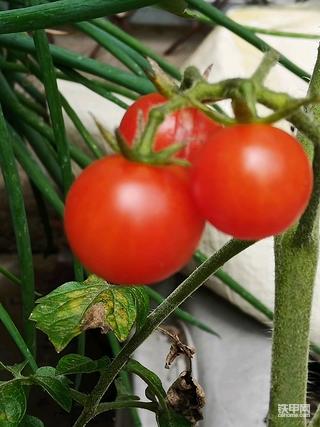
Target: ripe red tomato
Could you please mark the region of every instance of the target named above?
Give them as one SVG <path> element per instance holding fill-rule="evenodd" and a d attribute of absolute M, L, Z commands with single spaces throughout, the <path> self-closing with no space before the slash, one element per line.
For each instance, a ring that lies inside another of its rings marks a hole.
<path fill-rule="evenodd" d="M 189 172 L 182 166 L 153 166 L 141 163 L 131 162 L 119 155 L 113 155 L 97 161 L 84 170 L 71 187 L 66 200 L 64 220 L 66 234 L 73 252 L 88 270 L 115 284 L 147 284 L 162 280 L 173 274 L 188 262 L 200 239 L 204 224 L 194 204 L 191 193 Z"/>
<path fill-rule="evenodd" d="M 211 135 L 222 127 L 209 118 L 203 113 L 195 108 L 186 108 L 169 115 L 160 126 L 157 132 L 155 143 L 155 151 L 159 151 L 175 143 L 185 143 L 186 147 L 177 154 L 177 157 L 184 158 L 193 161 L 195 154 L 201 146 L 208 138 Z M 119 128 L 120 132 L 129 145 L 132 145 L 133 141 L 137 135 L 140 110 L 145 123 L 147 120 L 151 109 L 164 103 L 168 100 L 158 93 L 152 93 L 141 97 L 131 105 L 124 115 Z"/>
<path fill-rule="evenodd" d="M 247 240 L 254 240 L 281 233 L 296 221 L 306 208 L 312 189 L 312 170 L 309 160 L 299 142 L 293 137 L 281 130 L 267 125 L 257 124 L 247 124 L 226 128 L 216 133 L 207 144 L 203 145 L 191 172 L 193 189 L 196 202 L 205 218 L 218 229 L 237 238 Z"/>

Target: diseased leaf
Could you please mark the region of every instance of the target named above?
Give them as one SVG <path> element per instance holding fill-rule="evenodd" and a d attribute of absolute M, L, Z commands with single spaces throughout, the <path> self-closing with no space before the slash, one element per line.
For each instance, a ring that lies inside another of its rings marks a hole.
<path fill-rule="evenodd" d="M 24 390 L 22 385 L 20 381 L 16 380 L 13 380 L 5 382 L 0 382 L 0 427 L 17 427 L 22 420 L 25 414 L 26 408 L 26 398 Z"/>
<path fill-rule="evenodd" d="M 23 420 L 19 427 L 44 427 L 44 423 L 38 418 L 34 417 L 35 416 L 26 415 Z"/>
<path fill-rule="evenodd" d="M 107 370 L 110 363 L 110 361 L 106 356 L 100 359 L 95 361 L 88 357 L 77 354 L 68 354 L 60 359 L 56 368 L 57 374 L 68 375 L 72 374 L 85 373 L 90 373 L 94 372 Z"/>
<path fill-rule="evenodd" d="M 145 306 L 142 302 L 141 290 L 137 287 L 127 287 L 111 285 L 96 276 L 92 275 L 85 282 L 70 282 L 63 285 L 56 289 L 48 295 L 37 300 L 37 305 L 29 318 L 37 322 L 37 328 L 46 333 L 58 352 L 65 348 L 68 343 L 76 336 L 85 330 L 93 328 L 100 328 L 104 333 L 111 329 L 119 341 L 124 341 L 127 337 L 137 317 L 137 306 L 143 313 L 147 312 Z"/>
<path fill-rule="evenodd" d="M 72 405 L 72 401 L 69 387 L 67 381 L 65 377 L 57 374 L 55 368 L 51 367 L 40 367 L 30 378 L 34 383 L 40 386 L 66 411 L 69 412 Z"/>

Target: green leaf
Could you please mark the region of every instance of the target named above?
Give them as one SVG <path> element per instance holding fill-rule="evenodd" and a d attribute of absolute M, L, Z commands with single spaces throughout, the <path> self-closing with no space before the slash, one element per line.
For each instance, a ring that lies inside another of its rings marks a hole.
<path fill-rule="evenodd" d="M 65 377 L 61 375 L 57 375 L 55 368 L 51 367 L 42 367 L 36 370 L 34 375 L 30 376 L 30 379 L 36 384 L 40 386 L 66 411 L 69 412 L 71 408 L 72 402 L 70 391 L 67 381 Z"/>
<path fill-rule="evenodd" d="M 137 375 L 143 379 L 148 385 L 148 389 L 159 398 L 165 399 L 166 393 L 162 385 L 160 378 L 153 372 L 139 363 L 138 361 L 131 359 L 127 364 L 125 368 L 128 371 Z"/>
<path fill-rule="evenodd" d="M 66 375 L 82 373 L 90 373 L 94 372 L 107 370 L 110 363 L 110 361 L 106 356 L 100 359 L 95 361 L 88 357 L 77 354 L 68 354 L 60 359 L 56 368 L 56 372 L 59 374 Z"/>
<path fill-rule="evenodd" d="M 125 401 L 132 400 L 140 400 L 140 397 L 135 395 L 128 394 L 128 389 L 127 385 L 123 379 L 124 378 L 118 377 L 115 380 L 115 385 L 117 393 L 117 399 L 115 400 L 127 400 Z"/>
<path fill-rule="evenodd" d="M 159 427 L 192 427 L 192 426 L 191 422 L 181 415 L 171 410 L 169 410 L 165 412 L 160 412 L 157 417 L 157 422 Z"/>
<path fill-rule="evenodd" d="M 22 420 L 25 414 L 26 408 L 26 398 L 24 390 L 22 385 L 20 381 L 16 380 L 12 380 L 7 382 L 0 382 L 0 427 L 17 427 Z"/>
<path fill-rule="evenodd" d="M 136 327 L 139 331 L 144 324 L 149 313 L 150 305 L 150 299 L 148 294 L 145 289 L 146 288 L 140 287 L 135 287 L 134 290 L 134 296 L 136 303 L 137 310 Z"/>
<path fill-rule="evenodd" d="M 26 415 L 23 420 L 19 427 L 44 427 L 44 423 L 38 418 L 34 417 L 35 416 Z"/>
<path fill-rule="evenodd" d="M 137 317 L 137 307 L 143 307 L 141 291 L 136 287 L 113 286 L 93 275 L 83 282 L 69 282 L 59 287 L 48 295 L 37 300 L 37 305 L 29 318 L 37 322 L 37 328 L 46 333 L 58 352 L 65 348 L 68 343 L 76 336 L 85 330 L 93 328 L 99 328 L 105 333 L 109 330 L 113 331 L 119 341 L 123 341 L 127 338 L 134 323 Z"/>
<path fill-rule="evenodd" d="M 21 377 L 21 373 L 22 371 L 28 363 L 28 361 L 25 361 L 11 366 L 7 365 L 4 365 L 1 361 L 0 364 L 0 370 L 5 370 L 9 372 L 16 378 L 17 378 Z"/>

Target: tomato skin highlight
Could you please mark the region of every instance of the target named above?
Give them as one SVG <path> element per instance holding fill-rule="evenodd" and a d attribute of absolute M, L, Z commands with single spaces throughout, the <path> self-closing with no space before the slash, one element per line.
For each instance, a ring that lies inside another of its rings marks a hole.
<path fill-rule="evenodd" d="M 88 270 L 115 284 L 125 284 L 140 285 L 153 283 L 164 279 L 176 272 L 187 263 L 196 247 L 203 231 L 204 222 L 193 202 L 190 187 L 190 177 L 188 169 L 180 166 L 154 166 L 129 161 L 119 155 L 113 155 L 96 161 L 82 172 L 71 187 L 66 200 L 64 220 L 65 230 L 71 249 Z"/>
<path fill-rule="evenodd" d="M 175 143 L 185 143 L 187 146 L 177 153 L 176 157 L 187 159 L 192 162 L 201 146 L 207 141 L 209 137 L 222 127 L 209 118 L 203 113 L 195 108 L 185 108 L 167 116 L 159 128 L 156 135 L 154 148 L 156 152 L 161 150 Z M 141 113 L 145 123 L 147 122 L 151 108 L 167 103 L 167 99 L 158 93 L 152 93 L 140 97 L 128 108 L 121 121 L 119 128 L 121 134 L 129 145 L 132 145 L 134 140 L 137 136 L 139 117 Z"/>
<path fill-rule="evenodd" d="M 299 142 L 293 137 L 281 130 L 264 124 L 242 124 L 226 128 L 216 133 L 208 143 L 203 146 L 198 154 L 197 160 L 191 171 L 193 191 L 196 202 L 201 212 L 207 220 L 219 230 L 236 238 L 246 240 L 254 240 L 279 234 L 295 223 L 304 211 L 307 205 L 312 191 L 313 179 L 311 164 Z"/>

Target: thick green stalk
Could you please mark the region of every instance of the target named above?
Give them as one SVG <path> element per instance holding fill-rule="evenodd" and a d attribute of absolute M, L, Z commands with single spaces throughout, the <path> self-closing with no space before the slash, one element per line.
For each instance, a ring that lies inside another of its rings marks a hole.
<path fill-rule="evenodd" d="M 269 427 L 286 427 L 289 419 L 279 417 L 279 405 L 288 404 L 306 404 L 310 329 L 310 320 L 312 304 L 314 283 L 318 260 L 319 244 L 319 207 L 320 177 L 320 139 L 314 148 L 313 162 L 314 178 L 314 190 L 308 206 L 298 225 L 275 239 L 275 277 L 276 281 L 274 326 L 272 354 L 271 390 L 269 416 Z M 320 54 L 316 63 L 309 90 L 310 94 L 320 93 Z M 306 418 L 290 418 L 290 426 L 297 427 L 306 427 Z M 320 116 L 320 107 L 311 107 L 309 113 L 315 122 L 319 124 Z M 301 141 L 305 144 L 305 138 Z"/>
<path fill-rule="evenodd" d="M 16 327 L 9 314 L 1 303 L 0 306 L 0 319 L 6 329 L 15 343 L 17 347 L 28 362 L 32 370 L 35 371 L 37 370 L 37 364 L 32 353 Z"/>
<path fill-rule="evenodd" d="M 34 356 L 36 349 L 36 339 L 35 324 L 28 319 L 34 307 L 34 295 L 35 289 L 33 263 L 32 252 L 28 226 L 19 174 L 15 160 L 14 155 L 11 138 L 8 131 L 5 119 L 0 105 L 0 163 L 10 207 L 12 221 L 15 234 L 21 274 L 21 280 L 23 284 L 21 288 L 24 335 L 27 345 Z"/>
<path fill-rule="evenodd" d="M 270 45 L 260 38 L 252 31 L 248 29 L 244 26 L 236 22 L 231 19 L 218 9 L 202 0 L 186 0 L 188 4 L 208 17 L 211 21 L 228 29 L 260 50 L 260 51 L 265 52 L 273 48 Z M 285 56 L 279 52 L 279 61 L 283 66 L 296 75 L 304 80 L 309 81 L 310 79 L 310 74 L 305 71 L 291 61 Z"/>
<path fill-rule="evenodd" d="M 251 246 L 254 242 L 231 240 L 199 267 L 191 273 L 191 275 L 182 282 L 148 317 L 144 325 L 124 346 L 121 351 L 112 362 L 108 371 L 102 374 L 98 383 L 92 392 L 82 413 L 74 425 L 74 427 L 84 427 L 96 415 L 96 411 L 101 400 L 105 393 L 120 371 L 127 362 L 134 351 L 169 315 L 193 293 L 219 268 L 227 261 L 240 252 Z"/>
<path fill-rule="evenodd" d="M 13 32 L 33 31 L 34 30 L 58 26 L 68 23 L 77 22 L 102 16 L 106 16 L 147 6 L 154 4 L 157 0 L 91 0 L 87 2 L 82 0 L 61 0 L 15 10 L 1 11 L 0 32 L 1 34 Z"/>
<path fill-rule="evenodd" d="M 50 45 L 50 51 L 55 65 L 59 65 L 77 69 L 105 79 L 118 84 L 142 94 L 155 91 L 153 84 L 145 78 L 129 73 L 87 57 L 54 45 Z M 0 35 L 0 45 L 29 53 L 35 53 L 35 47 L 32 38 L 21 34 L 7 34 L 5 35 Z"/>

